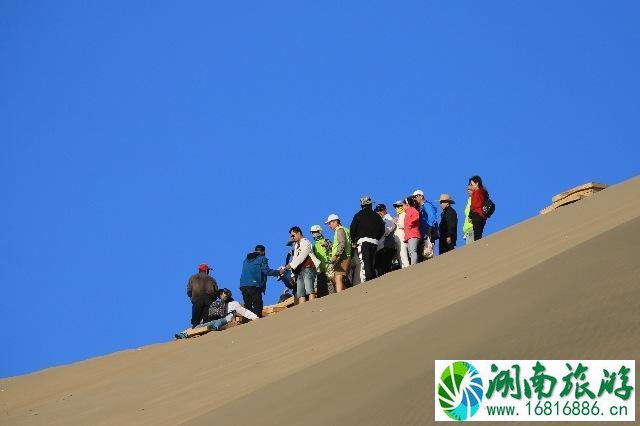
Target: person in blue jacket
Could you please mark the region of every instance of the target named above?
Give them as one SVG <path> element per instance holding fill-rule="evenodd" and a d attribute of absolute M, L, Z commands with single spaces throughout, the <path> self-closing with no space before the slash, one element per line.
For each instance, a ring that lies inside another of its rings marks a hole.
<path fill-rule="evenodd" d="M 424 253 L 425 252 L 424 248 L 425 244 L 433 244 L 438 238 L 438 223 L 437 218 L 438 212 L 435 206 L 431 202 L 426 199 L 422 190 L 418 189 L 413 194 L 414 199 L 420 204 L 420 224 L 421 240 L 419 246 L 419 261 L 426 260 Z"/>
<path fill-rule="evenodd" d="M 244 306 L 259 317 L 262 317 L 263 304 L 263 300 L 262 296 L 266 290 L 266 284 L 268 276 L 278 277 L 280 274 L 278 270 L 270 269 L 268 265 L 268 260 L 265 256 L 266 251 L 264 246 L 260 244 L 256 246 L 254 251 L 248 254 L 243 262 L 242 272 L 240 279 L 240 289 L 243 296 Z"/>

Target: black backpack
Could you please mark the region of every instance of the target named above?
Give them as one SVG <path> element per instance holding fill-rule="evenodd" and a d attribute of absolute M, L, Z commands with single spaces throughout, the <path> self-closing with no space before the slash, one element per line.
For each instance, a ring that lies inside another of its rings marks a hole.
<path fill-rule="evenodd" d="M 227 309 L 227 302 L 222 301 L 221 299 L 217 299 L 209 305 L 208 312 L 208 320 L 213 320 L 223 318 L 228 314 Z"/>
<path fill-rule="evenodd" d="M 482 207 L 483 214 L 484 214 L 486 218 L 490 218 L 493 214 L 495 211 L 495 207 L 496 209 L 495 203 L 487 196 L 485 200 L 484 204 Z"/>

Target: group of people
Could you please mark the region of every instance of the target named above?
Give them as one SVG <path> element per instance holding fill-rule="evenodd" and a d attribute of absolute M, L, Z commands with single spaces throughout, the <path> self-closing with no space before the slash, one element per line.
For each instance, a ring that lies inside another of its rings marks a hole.
<path fill-rule="evenodd" d="M 277 269 L 270 269 L 265 247 L 259 244 L 244 258 L 240 280 L 240 289 L 244 304 L 234 301 L 230 290 L 218 288 L 207 264 L 200 264 L 198 273 L 190 277 L 187 286 L 187 294 L 192 303 L 191 327 L 206 327 L 211 330 L 220 330 L 237 314 L 250 321 L 262 317 L 264 295 L 268 276 L 275 277 L 284 283 L 285 289 L 281 300 L 294 296 L 297 303 L 304 303 L 329 294 L 341 292 L 350 286 L 369 281 L 396 269 L 404 268 L 435 257 L 434 243 L 439 240 L 439 253 L 443 254 L 455 249 L 457 243 L 458 215 L 453 206 L 455 202 L 447 193 L 439 197 L 441 212 L 425 196 L 423 191 L 418 189 L 409 196 L 393 203 L 396 215 L 392 217 L 383 203 L 373 207 L 371 196 L 360 197 L 360 209 L 354 216 L 348 229 L 343 225 L 338 215 L 330 214 L 325 222 L 333 233 L 333 240 L 327 239 L 320 224 L 310 227 L 313 242 L 304 237 L 302 229 L 296 225 L 290 228 L 287 246 L 291 247 L 284 265 Z M 466 244 L 481 239 L 487 219 L 495 208 L 479 176 L 473 176 L 468 183 L 468 197 L 462 229 Z M 187 332 L 177 333 L 176 338 L 187 338 Z"/>

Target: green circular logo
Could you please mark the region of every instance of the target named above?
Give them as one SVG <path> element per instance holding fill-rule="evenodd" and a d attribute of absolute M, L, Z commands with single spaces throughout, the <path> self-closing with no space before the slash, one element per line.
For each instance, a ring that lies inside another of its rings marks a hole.
<path fill-rule="evenodd" d="M 438 386 L 438 397 L 440 405 L 444 412 L 451 418 L 458 421 L 463 421 L 468 419 L 474 415 L 479 409 L 484 393 L 482 380 L 476 368 L 468 362 L 458 361 L 449 365 L 442 373 Z"/>

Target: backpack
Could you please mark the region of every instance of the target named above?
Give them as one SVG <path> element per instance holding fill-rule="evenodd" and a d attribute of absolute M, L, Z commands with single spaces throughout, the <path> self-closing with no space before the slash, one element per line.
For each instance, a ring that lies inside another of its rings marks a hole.
<path fill-rule="evenodd" d="M 484 204 L 482 207 L 483 214 L 484 214 L 486 218 L 490 218 L 493 214 L 495 211 L 495 207 L 496 209 L 495 203 L 487 196 L 485 200 Z"/>
<path fill-rule="evenodd" d="M 208 315 L 209 319 L 213 320 L 223 318 L 228 314 L 227 309 L 227 303 L 221 300 L 222 299 L 218 299 L 211 303 L 208 309 Z"/>
<path fill-rule="evenodd" d="M 437 241 L 440 237 L 439 228 L 439 223 L 440 222 L 436 221 L 434 226 L 432 227 L 430 227 L 430 238 L 432 242 L 433 242 Z"/>

